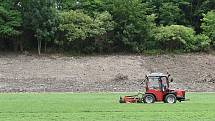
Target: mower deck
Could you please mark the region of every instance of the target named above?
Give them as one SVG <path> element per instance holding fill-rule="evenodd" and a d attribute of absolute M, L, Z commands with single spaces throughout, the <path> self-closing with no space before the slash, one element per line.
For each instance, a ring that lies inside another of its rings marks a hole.
<path fill-rule="evenodd" d="M 121 96 L 119 102 L 122 103 L 143 103 L 143 98 L 144 94 L 140 93 L 139 94 L 130 96 L 125 96 L 122 98 Z"/>

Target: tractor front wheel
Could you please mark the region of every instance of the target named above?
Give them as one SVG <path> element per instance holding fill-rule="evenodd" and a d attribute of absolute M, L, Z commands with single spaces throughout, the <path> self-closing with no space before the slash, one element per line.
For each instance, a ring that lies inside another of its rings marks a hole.
<path fill-rule="evenodd" d="M 151 94 L 145 94 L 144 97 L 144 103 L 154 103 L 155 101 L 155 97 Z"/>
<path fill-rule="evenodd" d="M 173 94 L 168 94 L 165 98 L 165 103 L 170 103 L 171 104 L 176 103 L 176 96 Z"/>

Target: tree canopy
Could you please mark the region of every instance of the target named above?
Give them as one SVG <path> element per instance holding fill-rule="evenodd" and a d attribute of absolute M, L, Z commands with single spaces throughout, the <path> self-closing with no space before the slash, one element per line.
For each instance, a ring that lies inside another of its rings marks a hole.
<path fill-rule="evenodd" d="M 12 38 L 18 36 L 22 33 L 21 26 L 22 22 L 21 13 L 13 7 L 15 3 L 11 1 L 1 1 L 0 4 L 0 33 L 1 37 Z"/>
<path fill-rule="evenodd" d="M 77 53 L 95 53 L 118 52 L 142 52 L 146 50 L 155 49 L 172 51 L 176 50 L 191 51 L 205 51 L 215 46 L 215 1 L 213 0 L 149 0 L 151 1 L 145 0 L 0 0 L 0 50 L 14 50 L 10 47 L 19 43 L 20 50 L 34 51 L 36 48 L 39 54 L 48 50 L 53 51 L 69 51 Z"/>
<path fill-rule="evenodd" d="M 204 14 L 204 18 L 202 20 L 203 24 L 202 22 L 201 28 L 203 29 L 203 33 L 207 36 L 212 40 L 212 43 L 215 47 L 215 11 L 210 11 L 206 14 Z"/>

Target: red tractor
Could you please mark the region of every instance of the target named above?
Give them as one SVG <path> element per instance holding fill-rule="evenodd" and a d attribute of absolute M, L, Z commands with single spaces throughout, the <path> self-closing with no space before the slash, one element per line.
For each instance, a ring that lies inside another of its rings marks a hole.
<path fill-rule="evenodd" d="M 173 81 L 173 79 L 170 79 L 170 74 L 156 73 L 152 73 L 148 75 L 147 75 L 144 81 L 146 85 L 145 90 L 146 90 L 145 94 L 140 93 L 136 95 L 130 96 L 120 97 L 120 103 L 149 103 L 160 102 L 162 101 L 166 103 L 176 103 L 177 99 L 179 102 L 184 101 L 185 101 L 185 91 L 183 90 L 177 89 L 175 90 L 169 89 L 169 83 Z"/>

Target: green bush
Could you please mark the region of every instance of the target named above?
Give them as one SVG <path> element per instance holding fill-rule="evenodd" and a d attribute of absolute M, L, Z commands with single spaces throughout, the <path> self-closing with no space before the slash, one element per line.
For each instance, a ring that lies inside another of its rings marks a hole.
<path fill-rule="evenodd" d="M 209 37 L 203 34 L 199 34 L 201 35 L 197 35 L 195 39 L 195 44 L 194 42 L 195 48 L 194 47 L 193 51 L 208 51 L 210 49 L 210 45 L 211 41 Z"/>
<path fill-rule="evenodd" d="M 209 11 L 208 13 L 203 15 L 205 17 L 202 19 L 202 23 L 201 27 L 203 31 L 203 33 L 209 37 L 212 41 L 212 44 L 215 49 L 215 28 L 214 30 L 215 26 L 215 11 Z"/>
<path fill-rule="evenodd" d="M 60 13 L 60 21 L 59 30 L 63 35 L 63 39 L 61 38 L 58 40 L 63 42 L 56 42 L 59 43 L 63 43 L 69 45 L 69 48 L 74 50 L 75 51 L 86 53 L 91 53 L 102 50 L 106 43 L 105 44 L 108 32 L 113 30 L 115 25 L 114 21 L 112 21 L 112 17 L 110 13 L 106 12 L 96 13 L 94 13 L 94 17 L 92 17 L 85 13 L 81 11 L 77 11 L 71 10 L 69 11 Z M 101 48 L 97 49 L 97 44 Z"/>
<path fill-rule="evenodd" d="M 154 38 L 155 40 L 159 45 L 161 49 L 166 49 L 170 50 L 177 49 L 186 49 L 184 50 L 189 51 L 193 49 L 194 48 L 195 38 L 195 34 L 194 29 L 179 25 L 172 25 L 170 26 L 162 26 L 157 28 L 154 33 Z"/>

